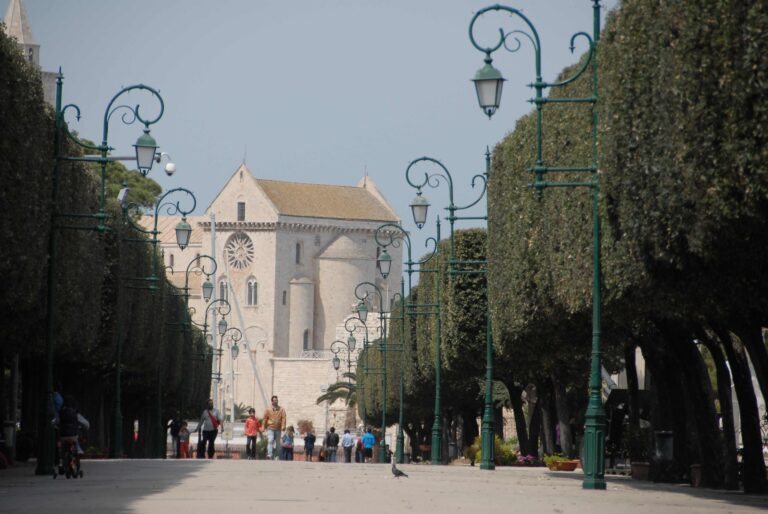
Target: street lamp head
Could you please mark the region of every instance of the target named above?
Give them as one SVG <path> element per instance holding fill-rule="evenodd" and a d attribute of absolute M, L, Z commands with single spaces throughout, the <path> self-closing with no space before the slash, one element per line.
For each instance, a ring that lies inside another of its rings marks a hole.
<path fill-rule="evenodd" d="M 214 288 L 213 283 L 208 280 L 207 280 L 203 283 L 202 288 L 202 295 L 205 302 L 207 303 L 210 299 L 212 295 L 213 291 Z"/>
<path fill-rule="evenodd" d="M 368 312 L 368 308 L 366 303 L 362 300 L 360 300 L 357 306 L 357 308 L 358 318 L 364 323 L 365 323 L 367 318 Z"/>
<path fill-rule="evenodd" d="M 187 221 L 185 215 L 181 221 L 177 224 L 175 229 L 176 233 L 177 244 L 182 251 L 188 246 L 190 237 L 192 231 L 192 227 Z"/>
<path fill-rule="evenodd" d="M 499 107 L 502 91 L 504 79 L 499 70 L 492 66 L 490 55 L 486 55 L 485 65 L 477 71 L 472 81 L 474 82 L 478 100 L 480 106 L 483 111 L 490 119 Z"/>
<path fill-rule="evenodd" d="M 382 252 L 377 259 L 377 263 L 381 274 L 384 279 L 386 279 L 390 273 L 391 270 L 392 260 L 391 256 L 388 253 L 386 247 L 385 247 Z"/>
<path fill-rule="evenodd" d="M 414 222 L 420 230 L 426 222 L 428 211 L 430 204 L 426 197 L 422 196 L 421 190 L 418 190 L 416 197 L 412 201 L 410 205 L 414 221 Z"/>
<path fill-rule="evenodd" d="M 138 139 L 134 146 L 136 153 L 136 158 L 137 166 L 140 172 L 145 176 L 151 170 L 155 157 L 158 146 L 155 139 L 150 134 L 149 128 L 145 127 L 144 132 Z"/>
<path fill-rule="evenodd" d="M 332 361 L 334 369 L 338 371 L 340 367 L 340 360 L 338 356 L 336 355 L 335 355 Z"/>
<path fill-rule="evenodd" d="M 231 348 L 231 353 L 233 361 L 234 360 L 236 360 L 239 354 L 239 348 L 236 342 L 234 342 Z"/>
<path fill-rule="evenodd" d="M 356 347 L 356 341 L 355 337 L 351 334 L 350 334 L 347 340 L 348 347 L 350 352 L 354 351 Z"/>
<path fill-rule="evenodd" d="M 226 332 L 228 324 L 225 318 L 222 318 L 218 323 L 218 330 L 219 334 L 223 334 Z"/>

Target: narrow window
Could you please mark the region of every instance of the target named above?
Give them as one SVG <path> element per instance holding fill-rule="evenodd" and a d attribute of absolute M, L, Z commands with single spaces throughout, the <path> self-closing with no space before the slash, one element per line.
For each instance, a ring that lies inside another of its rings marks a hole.
<path fill-rule="evenodd" d="M 376 251 L 376 267 L 377 271 L 381 272 L 379 258 L 381 254 L 381 247 L 377 246 Z"/>
<path fill-rule="evenodd" d="M 310 350 L 309 331 L 308 329 L 304 331 L 303 336 L 303 349 L 306 350 Z"/>
<path fill-rule="evenodd" d="M 245 202 L 238 202 L 237 207 L 237 221 L 245 221 Z"/>
<path fill-rule="evenodd" d="M 252 306 L 257 305 L 257 299 L 258 301 L 257 293 L 258 295 L 257 287 L 257 283 L 255 279 L 249 279 L 247 286 L 247 305 Z"/>
<path fill-rule="evenodd" d="M 222 279 L 219 283 L 219 298 L 224 300 L 228 300 L 228 290 L 227 283 L 225 279 Z"/>
<path fill-rule="evenodd" d="M 301 243 L 297 242 L 295 248 L 295 263 L 297 264 L 301 264 Z"/>
<path fill-rule="evenodd" d="M 174 262 L 174 256 L 175 255 L 171 254 L 169 256 L 169 264 L 171 268 L 173 268 L 175 263 Z"/>
<path fill-rule="evenodd" d="M 287 291 L 284 290 L 282 293 L 282 305 L 286 305 L 287 303 Z"/>

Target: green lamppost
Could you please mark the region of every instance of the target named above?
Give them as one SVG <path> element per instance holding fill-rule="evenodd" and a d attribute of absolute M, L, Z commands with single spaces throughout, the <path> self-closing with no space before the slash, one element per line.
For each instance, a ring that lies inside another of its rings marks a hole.
<path fill-rule="evenodd" d="M 56 306 L 55 279 L 57 272 L 56 245 L 58 229 L 107 231 L 108 227 L 105 222 L 109 216 L 105 211 L 106 174 L 107 164 L 111 161 L 136 161 L 137 168 L 144 175 L 148 174 L 154 162 L 159 159 L 158 145 L 150 133 L 150 126 L 161 119 L 165 104 L 157 90 L 142 84 L 125 87 L 112 97 L 105 110 L 103 121 L 102 143 L 98 145 L 89 144 L 80 140 L 69 131 L 65 119 L 65 114 L 68 109 L 75 111 L 78 120 L 80 116 L 80 108 L 73 103 L 62 107 L 63 74 L 58 71 L 55 107 L 54 165 L 51 195 L 51 227 L 48 243 L 49 260 L 47 278 L 46 321 L 46 366 L 44 396 L 41 406 L 38 455 L 35 473 L 39 475 L 53 474 L 54 437 L 50 421 L 53 416 L 53 354 L 55 346 L 55 312 Z M 64 161 L 76 161 L 100 163 L 100 187 L 99 208 L 96 213 L 62 213 L 57 210 L 60 165 Z M 143 132 L 134 145 L 135 155 L 122 157 L 110 156 L 109 152 L 113 150 L 108 141 L 109 123 L 113 114 L 121 110 L 120 120 L 127 125 L 140 121 L 144 126 Z M 154 117 L 146 117 L 138 104 L 134 106 L 116 104 L 119 98 L 131 91 L 147 92 L 159 102 L 159 113 Z M 63 154 L 62 135 L 81 148 L 98 152 L 98 155 L 78 156 L 68 156 Z M 88 220 L 95 221 L 95 225 L 85 225 Z M 65 219 L 71 224 L 65 224 L 58 222 Z M 170 163 L 167 170 L 173 168 Z"/>
<path fill-rule="evenodd" d="M 356 339 L 351 335 L 347 342 L 340 340 L 335 340 L 331 343 L 330 350 L 333 354 L 332 363 L 335 371 L 339 371 L 341 364 L 341 360 L 338 354 L 344 350 L 346 350 L 347 376 L 348 383 L 351 384 L 351 368 L 354 361 L 353 356 L 356 346 Z"/>
<path fill-rule="evenodd" d="M 363 373 L 367 374 L 368 370 L 367 363 L 367 355 L 366 351 L 369 347 L 368 338 L 368 329 L 366 324 L 357 317 L 349 317 L 345 322 L 345 330 L 349 333 L 346 344 L 350 348 L 350 352 L 354 352 L 357 347 L 357 341 L 354 336 L 354 332 L 361 328 L 363 329 L 363 345 L 361 350 L 366 357 L 361 370 L 360 361 L 360 353 L 357 354 L 356 365 L 356 387 L 358 390 L 358 401 L 362 409 L 361 416 L 364 424 L 367 424 L 366 420 L 367 414 L 364 391 L 364 380 L 362 376 Z M 335 361 L 333 361 L 334 368 L 337 369 Z M 351 369 L 348 369 L 348 373 L 351 373 Z"/>
<path fill-rule="evenodd" d="M 399 225 L 391 223 L 386 223 L 377 228 L 374 235 L 376 242 L 383 250 L 377 259 L 377 263 L 382 277 L 386 280 L 390 273 L 392 260 L 387 250 L 388 247 L 399 247 L 402 241 L 405 245 L 407 253 L 406 269 L 408 276 L 408 290 L 409 296 L 412 286 L 412 273 L 417 272 L 429 272 L 433 270 L 424 270 L 423 266 L 436 254 L 438 246 L 435 239 L 432 252 L 418 263 L 414 263 L 412 259 L 410 238 L 407 232 Z M 404 441 L 403 426 L 404 392 L 405 338 L 405 314 L 407 306 L 409 313 L 413 317 L 415 305 L 411 303 L 406 306 L 404 282 L 401 278 L 401 288 L 400 295 L 402 299 L 401 304 L 401 347 L 399 397 L 399 416 L 396 449 L 396 463 L 404 463 Z M 419 268 L 414 271 L 414 264 L 418 264 Z M 430 238 L 425 245 L 429 245 Z"/>
<path fill-rule="evenodd" d="M 532 43 L 535 54 L 535 82 L 529 85 L 537 91 L 532 103 L 536 104 L 536 162 L 529 170 L 535 175 L 531 185 L 540 196 L 548 187 L 585 187 L 591 191 L 593 224 L 593 288 L 592 345 L 589 401 L 586 415 L 584 476 L 583 489 L 605 489 L 604 469 L 605 435 L 605 414 L 601 397 L 601 304 L 599 190 L 597 139 L 598 116 L 597 111 L 598 89 L 597 45 L 600 35 L 600 0 L 591 0 L 593 12 L 593 35 L 580 31 L 571 37 L 570 48 L 573 52 L 575 39 L 582 36 L 588 43 L 588 54 L 582 65 L 570 78 L 557 82 L 544 82 L 541 77 L 541 47 L 538 33 L 530 20 L 517 9 L 499 5 L 493 5 L 478 11 L 472 19 L 469 28 L 470 41 L 474 47 L 485 54 L 485 64 L 475 75 L 474 81 L 480 106 L 489 119 L 499 107 L 504 79 L 499 71 L 492 66 L 492 53 L 502 47 L 515 52 L 521 45 L 515 35 L 523 35 Z M 589 105 L 592 113 L 592 149 L 591 164 L 584 166 L 546 166 L 542 151 L 542 131 L 543 107 L 553 103 L 572 103 Z M 502 11 L 522 20 L 530 31 L 518 30 L 506 32 L 501 28 L 499 40 L 494 46 L 484 47 L 477 43 L 473 32 L 475 21 L 487 11 Z M 584 98 L 544 98 L 543 91 L 548 88 L 560 87 L 575 81 L 592 63 L 592 96 Z M 588 174 L 588 180 L 570 182 L 545 180 L 545 175 L 550 172 Z M 511 35 L 515 39 L 516 45 L 513 49 L 506 45 Z"/>
<path fill-rule="evenodd" d="M 380 340 L 379 349 L 382 355 L 382 377 L 383 382 L 382 403 L 382 419 L 381 430 L 382 434 L 380 444 L 380 462 L 387 462 L 387 451 L 385 438 L 386 428 L 387 392 L 387 334 L 386 321 L 388 312 L 385 309 L 385 304 L 388 299 L 388 295 L 385 297 L 377 286 L 370 282 L 360 282 L 355 289 L 355 295 L 358 301 L 357 308 L 358 318 L 364 323 L 366 323 L 369 308 L 367 303 L 372 292 L 378 297 L 379 304 Z"/>
<path fill-rule="evenodd" d="M 124 241 L 151 245 L 153 254 L 151 273 L 149 277 L 123 277 L 124 280 L 140 284 L 128 286 L 135 289 L 148 289 L 153 295 L 158 289 L 158 248 L 159 238 L 158 224 L 160 211 L 164 211 L 168 215 L 182 214 L 182 219 L 175 228 L 177 246 L 183 251 L 188 245 L 192 229 L 185 217 L 192 212 L 196 206 L 196 198 L 192 192 L 184 188 L 177 188 L 169 190 L 157 199 L 154 207 L 153 228 L 148 231 L 134 221 L 134 213 L 140 212 L 141 207 L 137 204 L 127 202 L 129 188 L 125 185 L 118 195 L 123 213 L 123 219 L 132 229 L 145 237 L 125 238 Z M 121 377 L 121 362 L 123 321 L 119 301 L 121 288 L 118 282 L 118 306 L 116 338 L 116 390 L 114 430 L 114 456 L 119 457 L 122 453 Z M 164 436 L 165 430 L 162 421 L 162 373 L 158 374 L 158 418 Z M 181 200 L 171 201 L 167 198 L 180 195 L 190 203 L 188 208 L 182 207 Z"/>
<path fill-rule="evenodd" d="M 449 204 L 445 209 L 449 212 L 447 218 L 450 224 L 449 237 L 449 257 L 448 264 L 449 274 L 486 274 L 487 260 L 459 260 L 455 258 L 454 225 L 457 220 L 487 220 L 487 216 L 457 216 L 455 212 L 469 209 L 478 204 L 485 195 L 490 165 L 490 153 L 486 149 L 486 173 L 473 176 L 471 184 L 474 188 L 479 183 L 482 189 L 477 198 L 472 202 L 464 206 L 458 206 L 454 204 L 452 175 L 440 161 L 430 157 L 423 157 L 413 160 L 406 169 L 406 181 L 417 190 L 417 195 L 410 204 L 414 221 L 420 230 L 426 222 L 430 203 L 422 193 L 424 187 L 438 188 L 442 181 L 447 184 Z M 492 393 L 493 353 L 489 310 L 486 314 L 486 376 L 484 410 L 482 421 L 482 455 L 480 468 L 487 470 L 495 469 Z M 431 458 L 433 464 L 442 463 L 442 416 L 440 399 L 441 389 L 441 364 L 440 315 L 436 322 L 435 359 L 435 372 L 436 382 L 434 422 L 432 432 Z M 425 172 L 422 181 L 414 180 L 411 176 L 412 169 L 419 163 L 425 163 L 438 167 L 437 172 Z M 440 311 L 440 278 L 436 282 L 436 299 Z M 438 223 L 437 241 L 440 242 L 439 223 Z"/>
<path fill-rule="evenodd" d="M 230 362 L 231 398 L 230 422 L 234 423 L 235 389 L 235 375 L 234 364 L 239 354 L 240 349 L 238 343 L 243 337 L 240 329 L 236 327 L 229 327 L 224 331 L 219 333 L 221 334 L 219 349 L 219 356 L 223 355 L 223 345 L 225 341 L 228 343 L 231 358 Z M 221 377 L 221 359 L 219 359 L 219 377 Z M 227 322 L 222 318 L 219 322 L 221 325 L 221 321 Z"/>

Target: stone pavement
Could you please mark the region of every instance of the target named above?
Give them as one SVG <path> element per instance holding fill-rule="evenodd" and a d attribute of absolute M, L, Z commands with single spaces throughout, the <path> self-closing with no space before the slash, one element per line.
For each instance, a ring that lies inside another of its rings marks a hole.
<path fill-rule="evenodd" d="M 711 514 L 768 512 L 768 497 L 634 481 L 623 477 L 609 477 L 607 491 L 582 491 L 580 472 L 551 472 L 543 468 L 500 468 L 495 471 L 482 471 L 475 467 L 457 465 L 449 466 L 407 465 L 399 466 L 411 476 L 395 480 L 388 465 L 227 460 L 118 460 L 114 461 L 83 461 L 84 479 L 70 479 L 33 476 L 34 464 L 27 463 L 8 470 L 0 470 L 0 512 L 45 514 L 84 513 L 185 513 L 222 514 L 231 512 L 368 514 L 409 512 L 416 513 L 486 513 L 631 514 L 638 513 Z"/>

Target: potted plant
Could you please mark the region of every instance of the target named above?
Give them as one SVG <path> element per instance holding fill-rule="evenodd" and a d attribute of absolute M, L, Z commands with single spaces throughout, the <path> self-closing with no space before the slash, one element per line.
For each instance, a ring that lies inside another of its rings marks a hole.
<path fill-rule="evenodd" d="M 570 459 L 560 454 L 554 454 L 544 456 L 544 463 L 550 470 L 557 471 L 574 471 L 580 462 L 578 460 Z"/>

